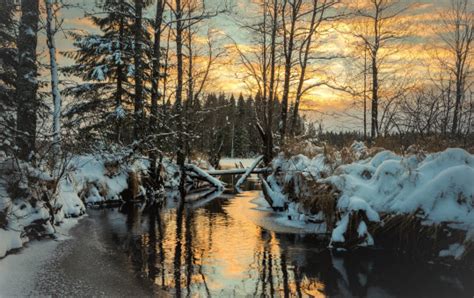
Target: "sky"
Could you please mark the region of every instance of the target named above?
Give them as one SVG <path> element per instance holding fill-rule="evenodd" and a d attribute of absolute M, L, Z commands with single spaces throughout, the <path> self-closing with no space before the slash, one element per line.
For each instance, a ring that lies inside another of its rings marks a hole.
<path fill-rule="evenodd" d="M 397 55 L 399 59 L 394 64 L 394 69 L 408 71 L 407 75 L 426 80 L 428 65 L 433 57 L 428 54 L 432 50 L 426 45 L 434 43 L 436 35 L 433 24 L 439 19 L 439 12 L 447 7 L 449 0 L 422 0 L 418 1 L 406 0 L 401 0 L 404 5 L 413 5 L 405 14 L 405 19 L 413 24 L 409 36 L 404 43 L 404 47 Z M 311 120 L 324 120 L 324 127 L 339 130 L 349 130 L 361 127 L 360 110 L 354 106 L 354 99 L 346 93 L 334 90 L 328 87 L 321 86 L 311 90 L 304 99 L 302 108 Z M 214 41 L 219 49 L 228 49 L 233 47 L 233 43 L 229 36 L 238 44 L 239 48 L 253 47 L 252 40 L 248 32 L 241 28 L 241 23 L 252 22 L 257 9 L 249 0 L 228 0 L 234 9 L 229 13 L 220 15 L 210 20 L 206 27 L 212 29 L 215 33 Z M 210 81 L 206 86 L 206 91 L 212 92 L 239 93 L 249 94 L 249 90 L 243 79 L 243 70 L 238 57 L 230 50 L 216 64 L 213 68 Z M 64 30 L 74 29 L 90 32 L 99 32 L 84 15 L 98 9 L 95 4 L 101 0 L 64 0 L 71 8 L 62 10 L 63 24 Z M 346 34 L 339 32 L 351 27 L 351 20 L 343 20 L 332 23 L 333 29 L 329 29 L 327 34 L 321 37 L 321 42 L 318 49 L 327 54 L 336 53 L 347 54 L 353 40 Z M 351 80 L 350 74 L 355 71 L 355 63 L 349 59 L 338 59 L 331 62 L 324 74 L 332 78 L 341 86 Z M 73 49 L 73 42 L 64 33 L 59 32 L 56 37 L 59 52 Z M 44 32 L 40 38 L 40 50 L 43 57 L 47 59 Z M 207 0 L 209 9 L 223 4 L 221 0 Z M 73 62 L 59 54 L 59 63 L 64 66 Z M 316 68 L 321 66 L 315 64 L 314 81 L 321 79 L 322 74 L 318 73 Z M 154 14 L 153 5 L 144 15 L 152 18 Z M 353 5 L 358 0 L 342 0 Z M 339 116 L 346 120 L 341 122 Z M 358 111 L 353 118 L 354 111 Z"/>

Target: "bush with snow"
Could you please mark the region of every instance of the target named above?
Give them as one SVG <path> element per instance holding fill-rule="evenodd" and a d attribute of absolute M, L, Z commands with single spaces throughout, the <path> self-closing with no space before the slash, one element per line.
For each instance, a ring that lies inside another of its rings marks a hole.
<path fill-rule="evenodd" d="M 418 222 L 429 227 L 440 225 L 461 232 L 465 235 L 464 243 L 453 244 L 439 252 L 440 257 L 451 256 L 458 260 L 465 251 L 461 248 L 472 246 L 474 230 L 474 156 L 461 149 L 452 148 L 439 153 L 427 154 L 412 153 L 403 157 L 387 150 L 380 150 L 372 157 L 368 157 L 370 152 L 363 143 L 354 142 L 352 146 L 339 152 L 332 152 L 330 156 L 326 154 L 320 154 L 311 159 L 299 154 L 288 158 L 281 154 L 273 162 L 274 173 L 269 180 L 273 182 L 274 189 L 281 191 L 284 199 L 289 201 L 291 218 L 302 218 L 292 213 L 302 213 L 307 220 L 312 217 L 323 218 L 324 222 L 317 220 L 328 227 L 331 237 L 331 245 L 344 243 L 349 241 L 360 246 L 374 245 L 376 240 L 369 232 L 369 228 L 375 226 L 383 226 L 382 216 L 415 216 Z M 331 205 L 331 201 L 323 197 L 329 194 L 320 192 L 331 191 L 334 198 L 332 211 L 322 213 L 321 204 Z M 308 214 L 308 203 L 319 206 L 311 209 L 314 214 Z M 346 160 L 356 160 L 346 164 L 341 164 Z"/>

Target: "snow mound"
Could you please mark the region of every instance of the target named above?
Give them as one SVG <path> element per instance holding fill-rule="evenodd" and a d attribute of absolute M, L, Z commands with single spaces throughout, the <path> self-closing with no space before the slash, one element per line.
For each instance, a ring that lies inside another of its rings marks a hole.
<path fill-rule="evenodd" d="M 0 229 L 0 258 L 6 255 L 7 252 L 13 249 L 17 249 L 22 247 L 24 242 L 21 237 L 21 233 L 20 232 L 8 230 Z"/>
<path fill-rule="evenodd" d="M 342 193 L 340 205 L 346 204 L 343 198 L 357 198 L 358 204 L 362 201 L 375 211 L 396 214 L 419 214 L 426 224 L 449 223 L 458 228 L 467 230 L 474 229 L 474 156 L 461 149 L 448 149 L 443 152 L 428 155 L 422 161 L 416 156 L 400 157 L 389 151 L 383 151 L 370 159 L 339 167 L 333 176 L 321 180 L 334 184 Z"/>

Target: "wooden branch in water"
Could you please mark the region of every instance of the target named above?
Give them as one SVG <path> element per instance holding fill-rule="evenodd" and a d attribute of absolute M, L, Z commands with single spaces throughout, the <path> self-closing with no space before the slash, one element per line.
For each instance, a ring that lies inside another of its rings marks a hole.
<path fill-rule="evenodd" d="M 244 169 L 239 168 L 238 169 L 220 170 L 215 170 L 207 171 L 208 174 L 212 176 L 229 175 L 242 175 L 246 173 L 247 169 L 243 168 Z M 256 174 L 271 173 L 272 169 L 268 167 L 269 168 L 257 168 L 253 170 L 252 170 L 251 174 Z"/>
<path fill-rule="evenodd" d="M 186 163 L 185 168 L 187 172 L 190 172 L 191 176 L 200 180 L 203 180 L 208 182 L 217 189 L 219 190 L 223 190 L 224 188 L 224 184 L 219 180 L 211 176 L 210 174 L 196 166 L 191 164 L 187 164 Z"/>
<path fill-rule="evenodd" d="M 264 196 L 265 199 L 268 203 L 273 210 L 273 201 L 270 195 L 271 189 L 267 182 L 265 177 L 263 175 L 259 174 L 259 178 L 261 181 L 262 189 Z"/>
<path fill-rule="evenodd" d="M 235 186 L 235 189 L 237 193 L 241 193 L 241 191 L 240 187 L 246 180 L 260 163 L 261 163 L 264 157 L 265 156 L 261 155 L 255 160 L 249 168 L 247 168 L 245 172 L 240 178 L 237 182 Z"/>

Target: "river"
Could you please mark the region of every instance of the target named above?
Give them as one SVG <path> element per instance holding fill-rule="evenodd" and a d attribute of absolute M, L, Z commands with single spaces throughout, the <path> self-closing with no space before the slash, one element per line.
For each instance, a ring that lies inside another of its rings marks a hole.
<path fill-rule="evenodd" d="M 160 212 L 142 213 L 139 206 L 128 206 L 112 209 L 90 209 L 87 216 L 71 231 L 72 238 L 58 244 L 53 260 L 48 263 L 37 281 L 33 294 L 60 296 L 64 295 L 95 296 L 99 295 L 124 296 L 277 296 L 285 297 L 296 296 L 358 296 L 381 297 L 405 296 L 428 297 L 472 297 L 474 290 L 472 275 L 454 269 L 422 263 L 383 251 L 375 250 L 362 250 L 348 253 L 331 251 L 326 248 L 326 244 L 303 228 L 280 225 L 280 218 L 264 207 L 259 191 L 255 190 L 238 195 L 224 195 L 198 208 L 177 209 L 171 200 Z"/>

